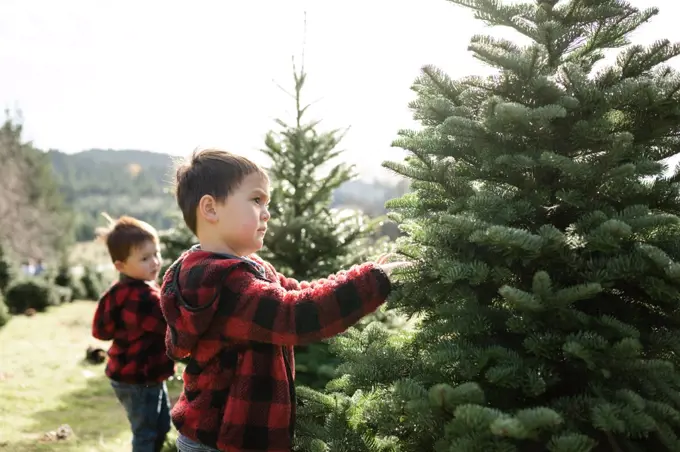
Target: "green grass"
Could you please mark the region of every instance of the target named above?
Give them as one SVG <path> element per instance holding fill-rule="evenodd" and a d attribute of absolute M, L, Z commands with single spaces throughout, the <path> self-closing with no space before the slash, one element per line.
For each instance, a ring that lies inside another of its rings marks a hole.
<path fill-rule="evenodd" d="M 36 452 L 40 451 L 79 452 L 130 451 L 131 433 L 123 409 L 118 403 L 104 373 L 104 365 L 91 365 L 84 361 L 86 347 L 93 345 L 107 349 L 108 344 L 92 338 L 90 333 L 91 321 L 96 304 L 90 301 L 80 301 L 58 307 L 32 317 L 16 316 L 0 332 L 0 431 L 0 451 Z M 43 435 L 58 428 L 61 424 L 67 424 L 74 430 L 73 438 L 61 441 L 43 441 Z M 176 382 L 169 382 L 171 397 L 175 397 L 181 389 Z"/>

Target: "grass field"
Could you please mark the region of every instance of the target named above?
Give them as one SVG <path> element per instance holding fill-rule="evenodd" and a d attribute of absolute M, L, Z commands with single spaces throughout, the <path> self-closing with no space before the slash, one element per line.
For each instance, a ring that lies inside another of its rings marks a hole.
<path fill-rule="evenodd" d="M 107 348 L 107 344 L 91 338 L 90 326 L 96 303 L 88 301 L 80 301 L 58 307 L 32 317 L 16 316 L 0 332 L 0 433 L 0 451 L 23 452 L 53 451 L 62 452 L 129 452 L 131 433 L 123 410 L 115 398 L 104 372 L 104 364 L 92 365 L 83 361 L 88 344 Z M 62 424 L 69 424 L 74 434 L 67 440 L 47 440 L 43 437 L 48 432 L 57 430 Z M 177 382 L 169 382 L 171 397 L 177 396 L 180 389 Z"/>

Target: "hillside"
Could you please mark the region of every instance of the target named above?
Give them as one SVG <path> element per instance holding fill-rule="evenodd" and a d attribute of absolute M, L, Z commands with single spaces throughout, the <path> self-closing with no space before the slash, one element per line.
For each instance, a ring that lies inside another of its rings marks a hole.
<path fill-rule="evenodd" d="M 171 192 L 173 157 L 167 154 L 133 150 L 108 150 L 94 149 L 72 154 L 68 154 L 58 151 L 49 151 L 48 154 L 65 200 L 75 210 L 76 237 L 79 241 L 90 240 L 96 227 L 102 225 L 101 211 L 115 217 L 124 214 L 132 215 L 149 222 L 160 229 L 171 227 L 174 220 L 172 214 L 177 211 Z M 335 206 L 356 207 L 373 216 L 384 214 L 384 202 L 398 196 L 406 190 L 405 184 L 392 185 L 361 180 L 354 180 L 341 187 L 335 194 Z"/>

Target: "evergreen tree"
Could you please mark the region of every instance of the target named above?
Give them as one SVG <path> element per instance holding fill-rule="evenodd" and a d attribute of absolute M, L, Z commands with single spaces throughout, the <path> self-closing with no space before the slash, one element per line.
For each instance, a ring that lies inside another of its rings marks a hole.
<path fill-rule="evenodd" d="M 172 228 L 159 232 L 159 239 L 161 247 L 161 253 L 163 260 L 163 264 L 159 276 L 159 283 L 161 282 L 166 271 L 183 252 L 190 248 L 198 242 L 197 238 L 186 225 L 180 213 L 176 212 L 168 213 L 168 215 L 176 225 Z"/>
<path fill-rule="evenodd" d="M 369 234 L 375 230 L 376 221 L 370 221 L 366 216 L 356 212 L 339 212 L 331 209 L 333 192 L 343 184 L 355 178 L 354 166 L 343 163 L 333 163 L 343 152 L 337 148 L 343 136 L 339 130 L 318 131 L 319 121 L 305 121 L 304 114 L 311 105 L 303 105 L 302 92 L 306 79 L 304 67 L 298 72 L 294 65 L 294 93 L 290 94 L 295 103 L 295 121 L 292 125 L 277 119 L 280 130 L 266 134 L 264 154 L 272 161 L 268 169 L 271 179 L 270 219 L 264 248 L 260 254 L 285 275 L 301 279 L 324 277 L 365 258 Z"/>
<path fill-rule="evenodd" d="M 291 95 L 295 103 L 295 120 L 292 125 L 277 119 L 280 130 L 270 132 L 266 135 L 264 152 L 272 162 L 268 170 L 271 180 L 270 218 L 264 248 L 259 255 L 274 265 L 279 272 L 299 280 L 308 280 L 320 278 L 367 259 L 372 252 L 377 252 L 372 238 L 380 219 L 369 220 L 367 216 L 355 211 L 340 212 L 331 208 L 333 192 L 343 184 L 355 177 L 353 165 L 334 162 L 343 152 L 337 148 L 343 136 L 338 130 L 319 131 L 319 121 L 306 121 L 304 116 L 310 105 L 303 105 L 302 93 L 306 79 L 304 67 L 299 70 L 293 65 L 294 91 Z M 321 389 L 334 377 L 338 359 L 330 353 L 326 341 L 296 348 L 296 378 L 298 383 Z M 385 246 L 383 240 L 376 246 Z"/>
<path fill-rule="evenodd" d="M 0 293 L 4 293 L 11 283 L 17 276 L 17 269 L 15 264 L 8 254 L 7 248 L 0 242 Z"/>
<path fill-rule="evenodd" d="M 391 334 L 377 323 L 343 338 L 339 345 L 346 375 L 332 384 L 354 400 L 352 404 L 323 400 L 314 405 L 334 407 L 318 442 L 302 444 L 309 450 L 343 450 L 342 435 L 357 439 L 351 450 L 491 452 L 676 451 L 680 450 L 680 217 L 680 172 L 661 162 L 680 151 L 680 75 L 664 64 L 680 53 L 680 47 L 662 39 L 649 46 L 628 45 L 627 35 L 658 13 L 655 8 L 641 11 L 620 0 L 546 0 L 506 3 L 496 0 L 450 0 L 473 10 L 486 24 L 510 27 L 530 40 L 526 46 L 486 36 L 474 36 L 469 48 L 477 58 L 498 70 L 493 76 L 452 80 L 435 67 L 425 67 L 413 87 L 418 96 L 411 106 L 423 129 L 401 132 L 396 145 L 411 152 L 405 162 L 385 165 L 413 180 L 411 193 L 389 204 L 408 236 L 400 242 L 400 251 L 421 263 L 405 273 L 391 303 L 418 320 L 417 329 Z M 615 62 L 596 70 L 608 49 L 620 49 Z"/>

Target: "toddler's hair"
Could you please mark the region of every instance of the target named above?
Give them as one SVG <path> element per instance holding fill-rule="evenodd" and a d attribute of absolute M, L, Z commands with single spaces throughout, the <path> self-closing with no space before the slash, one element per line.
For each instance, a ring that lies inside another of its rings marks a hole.
<path fill-rule="evenodd" d="M 124 262 L 129 256 L 132 250 L 148 241 L 152 241 L 158 244 L 158 234 L 155 228 L 145 222 L 129 216 L 122 216 L 116 220 L 112 219 L 108 214 L 102 212 L 102 216 L 107 219 L 108 225 L 103 228 L 97 228 L 96 233 L 99 239 L 105 241 L 111 258 L 113 262 L 119 261 Z"/>

